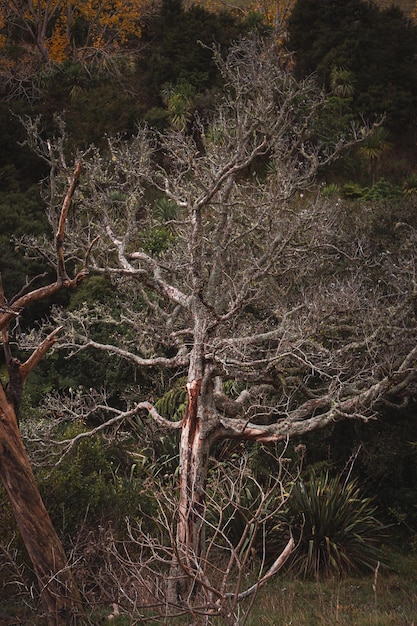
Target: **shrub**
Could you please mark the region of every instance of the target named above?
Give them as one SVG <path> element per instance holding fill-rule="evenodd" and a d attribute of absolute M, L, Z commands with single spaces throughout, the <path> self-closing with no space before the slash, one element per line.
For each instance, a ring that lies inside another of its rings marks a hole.
<path fill-rule="evenodd" d="M 338 184 L 334 183 L 329 183 L 331 184 L 326 184 L 322 189 L 322 193 L 323 197 L 328 197 L 332 198 L 336 197 L 340 197 L 341 193 L 341 190 Z"/>
<path fill-rule="evenodd" d="M 343 185 L 342 191 L 344 196 L 344 197 L 352 199 L 361 198 L 363 197 L 364 191 L 362 187 L 357 183 L 353 182 L 348 182 Z"/>
<path fill-rule="evenodd" d="M 414 174 L 410 174 L 404 182 L 403 187 L 403 193 L 406 195 L 413 195 L 417 193 L 417 174 L 413 173 Z"/>
<path fill-rule="evenodd" d="M 41 493 L 56 528 L 62 535 L 73 536 L 82 524 L 91 528 L 108 520 L 117 529 L 127 515 L 134 519 L 140 516 L 141 508 L 150 516 L 153 504 L 151 495 L 144 494 L 138 463 L 134 463 L 133 458 L 117 445 L 106 445 L 103 439 L 96 435 L 81 440 L 53 471 L 39 471 L 38 480 Z M 78 426 L 70 426 L 64 434 L 64 439 L 74 437 L 84 430 Z"/>
<path fill-rule="evenodd" d="M 312 476 L 307 480 L 300 479 L 295 485 L 289 500 L 289 505 L 286 515 L 291 523 L 297 546 L 291 560 L 291 568 L 304 577 L 313 576 L 317 578 L 356 572 L 369 568 L 374 568 L 378 561 L 382 561 L 382 553 L 379 547 L 384 537 L 386 527 L 375 518 L 376 509 L 371 500 L 362 496 L 355 480 L 343 485 L 337 477 L 332 478 L 327 471 Z"/>
<path fill-rule="evenodd" d="M 381 178 L 369 189 L 364 189 L 363 199 L 369 201 L 388 200 L 392 200 L 397 198 L 402 194 L 400 189 L 383 178 Z"/>

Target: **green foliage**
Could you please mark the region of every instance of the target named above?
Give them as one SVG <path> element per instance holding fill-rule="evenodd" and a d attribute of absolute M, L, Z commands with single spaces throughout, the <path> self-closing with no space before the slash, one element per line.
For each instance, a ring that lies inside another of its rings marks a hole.
<path fill-rule="evenodd" d="M 403 187 L 403 193 L 406 195 L 410 195 L 408 196 L 415 195 L 417 192 L 417 174 L 415 173 L 414 173 L 409 176 L 408 176 L 404 182 Z"/>
<path fill-rule="evenodd" d="M 1 252 L 0 259 L 0 272 L 2 276 L 6 297 L 11 298 L 23 287 L 28 277 L 38 274 L 45 270 L 44 263 L 25 257 L 24 247 L 20 245 L 20 239 L 27 235 L 36 236 L 43 235 L 47 230 L 48 226 L 44 211 L 44 205 L 40 197 L 39 189 L 33 186 L 24 192 L 19 190 L 18 174 L 12 165 L 3 167 L 0 176 L 0 248 Z"/>
<path fill-rule="evenodd" d="M 356 115 L 363 114 L 370 116 L 387 113 L 387 124 L 392 128 L 411 128 L 417 99 L 417 70 L 415 62 L 417 47 L 416 26 L 406 19 L 399 9 L 392 7 L 384 11 L 379 11 L 377 5 L 359 0 L 347 0 L 341 3 L 330 0 L 297 0 L 289 22 L 290 46 L 297 54 L 298 71 L 303 75 L 317 73 L 322 83 L 328 88 L 334 81 L 334 67 L 341 68 L 350 73 L 355 89 L 352 101 L 353 109 Z"/>
<path fill-rule="evenodd" d="M 179 430 L 161 432 L 152 442 L 150 448 L 151 452 L 150 457 L 150 461 L 147 466 L 147 470 L 154 476 L 159 476 L 161 479 L 171 481 L 173 477 L 177 476 L 179 467 Z M 163 417 L 172 421 L 181 421 L 187 406 L 186 379 L 181 377 L 173 387 L 166 392 L 162 397 L 155 402 L 155 407 Z"/>
<path fill-rule="evenodd" d="M 413 407 L 407 412 L 382 414 L 377 422 L 367 425 L 357 424 L 353 432 L 354 438 L 352 445 L 361 445 L 360 453 L 355 464 L 355 474 L 363 486 L 375 497 L 379 507 L 387 520 L 394 522 L 396 534 L 401 538 L 402 546 L 414 539 L 417 528 L 417 510 L 415 494 L 415 486 L 417 478 L 417 439 L 415 427 L 415 415 Z"/>
<path fill-rule="evenodd" d="M 178 473 L 179 465 L 179 444 L 180 430 L 167 430 L 155 427 L 146 420 L 137 417 L 131 422 L 132 434 L 137 440 L 140 451 L 135 453 L 135 457 L 141 458 L 144 471 L 149 475 L 171 485 Z M 187 406 L 186 378 L 179 378 L 174 386 L 163 394 L 154 404 L 159 414 L 170 421 L 181 421 Z"/>
<path fill-rule="evenodd" d="M 359 154 L 368 162 L 379 159 L 383 154 L 391 149 L 392 145 L 390 138 L 390 134 L 388 130 L 382 126 L 378 126 L 362 141 L 358 148 Z"/>
<path fill-rule="evenodd" d="M 354 79 L 352 73 L 343 68 L 333 67 L 331 71 L 330 80 L 330 86 L 331 92 L 328 97 L 326 104 L 317 132 L 319 138 L 323 141 L 333 141 L 344 133 L 349 124 L 354 117 L 352 107 L 353 95 L 355 90 L 354 85 Z"/>
<path fill-rule="evenodd" d="M 376 508 L 372 503 L 371 499 L 363 497 L 356 481 L 342 484 L 337 476 L 332 478 L 327 471 L 312 476 L 305 480 L 301 479 L 296 483 L 289 499 L 287 516 L 296 539 L 296 547 L 291 560 L 291 568 L 302 576 L 319 578 L 324 576 L 341 575 L 374 568 L 383 556 L 379 547 L 385 536 L 386 527 L 375 518 Z"/>
<path fill-rule="evenodd" d="M 332 91 L 335 96 L 344 100 L 349 100 L 354 94 L 354 78 L 352 72 L 342 67 L 333 66 L 330 73 L 330 84 Z"/>
<path fill-rule="evenodd" d="M 168 112 L 168 118 L 172 127 L 179 131 L 184 131 L 188 122 L 190 121 L 192 114 L 193 101 L 195 97 L 195 90 L 193 86 L 186 81 L 182 81 L 174 85 L 171 83 L 165 85 L 162 91 L 162 97 Z"/>
<path fill-rule="evenodd" d="M 392 184 L 388 181 L 381 177 L 370 189 L 364 188 L 363 193 L 363 199 L 367 201 L 390 200 L 394 200 L 400 197 L 401 193 L 400 188 Z"/>
<path fill-rule="evenodd" d="M 339 185 L 335 183 L 331 183 L 324 186 L 323 185 L 321 192 L 323 197 L 340 197 L 341 193 L 341 189 Z"/>
<path fill-rule="evenodd" d="M 145 233 L 142 241 L 142 245 L 145 252 L 157 256 L 163 254 L 172 244 L 174 240 L 174 236 L 167 228 L 159 226 L 155 226 Z"/>
<path fill-rule="evenodd" d="M 68 306 L 68 310 L 76 310 L 84 304 L 91 307 L 100 304 L 110 305 L 115 302 L 115 289 L 108 277 L 93 275 L 87 278 L 71 295 L 70 301 Z"/>
<path fill-rule="evenodd" d="M 0 156 L 0 188 L 2 192 L 27 192 L 32 186 L 32 193 L 35 189 L 34 185 L 38 184 L 39 180 L 45 177 L 48 171 L 45 165 L 24 143 L 27 135 L 19 117 L 34 112 L 20 102 L 10 103 L 0 102 L 0 143 L 1 147 Z M 38 189 L 34 197 L 39 195 Z"/>
<path fill-rule="evenodd" d="M 372 130 L 370 134 L 360 143 L 357 149 L 357 152 L 360 158 L 368 167 L 369 174 L 373 184 L 375 184 L 376 174 L 378 164 L 382 157 L 390 151 L 392 147 L 392 144 L 390 140 L 390 134 L 388 130 L 382 126 L 378 126 Z"/>
<path fill-rule="evenodd" d="M 143 120 L 150 128 L 155 129 L 162 130 L 168 126 L 169 122 L 169 115 L 168 111 L 164 108 L 159 106 L 152 106 L 144 113 Z"/>
<path fill-rule="evenodd" d="M 214 42 L 225 47 L 243 32 L 245 25 L 238 22 L 229 11 L 215 15 L 195 3 L 186 10 L 180 0 L 164 0 L 159 14 L 143 30 L 142 39 L 146 44 L 142 67 L 145 88 L 154 106 L 158 105 L 154 96 L 161 94 L 165 85 L 187 84 L 197 93 L 202 93 L 217 80 L 217 71 L 209 48 Z"/>
<path fill-rule="evenodd" d="M 49 352 L 37 367 L 30 375 L 25 386 L 21 419 L 28 419 L 32 417 L 37 405 L 43 401 L 45 394 L 52 391 L 60 393 L 67 393 L 70 388 L 75 389 L 82 387 L 97 389 L 105 388 L 109 394 L 109 398 L 117 407 L 124 406 L 123 396 L 124 392 L 132 383 L 140 381 L 143 385 L 150 383 L 137 373 L 135 367 L 121 358 L 117 359 L 110 355 L 89 351 L 82 351 L 70 359 L 61 351 Z M 97 339 L 108 340 L 111 335 L 111 328 L 107 328 L 103 323 L 101 330 L 101 336 Z"/>
<path fill-rule="evenodd" d="M 273 27 L 269 24 L 267 22 L 265 14 L 256 10 L 250 10 L 250 9 L 246 12 L 245 19 L 245 25 L 249 31 L 257 31 L 262 36 L 266 35 L 270 35 L 273 31 Z"/>
<path fill-rule="evenodd" d="M 75 83 L 64 90 L 58 81 L 57 85 L 52 84 L 48 96 L 48 101 L 52 111 L 64 111 L 65 119 L 72 148 L 75 152 L 77 148 L 85 149 L 93 143 L 97 145 L 104 145 L 106 136 L 119 134 L 132 135 L 136 128 L 138 119 L 142 117 L 144 108 L 140 98 L 134 97 L 117 82 L 109 76 L 104 76 L 91 83 Z"/>
<path fill-rule="evenodd" d="M 92 436 L 80 440 L 61 462 L 51 470 L 38 471 L 38 483 L 43 498 L 54 525 L 63 536 L 73 536 L 82 524 L 92 528 L 100 522 L 111 522 L 114 528 L 119 528 L 127 514 L 133 520 L 139 516 L 141 506 L 148 516 L 152 514 L 152 495 L 143 493 L 141 467 L 132 461 L 132 457 L 116 445 L 109 446 L 98 436 Z M 63 432 L 63 439 L 72 438 L 87 430 L 80 425 L 72 425 Z"/>
<path fill-rule="evenodd" d="M 395 200 L 401 197 L 401 189 L 397 186 L 391 183 L 382 177 L 370 187 L 362 186 L 356 182 L 348 182 L 343 185 L 342 189 L 343 197 L 351 199 L 359 199 L 367 201 L 380 201 Z"/>
<path fill-rule="evenodd" d="M 291 478 L 287 466 L 290 459 L 281 459 L 282 450 L 259 444 L 246 444 L 239 442 L 233 450 L 232 444 L 228 441 L 228 455 L 223 447 L 221 458 L 217 463 L 213 461 L 213 467 L 208 487 L 209 496 L 215 500 L 216 505 L 207 512 L 212 528 L 220 528 L 229 541 L 240 553 L 241 558 L 245 554 L 258 555 L 264 562 L 273 563 L 282 548 L 282 539 L 288 539 L 288 526 L 281 516 L 291 489 Z"/>
<path fill-rule="evenodd" d="M 363 196 L 363 189 L 359 183 L 355 182 L 348 182 L 344 184 L 342 188 L 343 194 L 346 198 L 355 199 L 364 197 Z"/>
<path fill-rule="evenodd" d="M 239 550 L 241 557 L 247 551 L 249 544 L 252 549 L 261 548 L 265 538 L 259 530 L 261 530 L 253 518 L 253 514 L 259 506 L 261 502 L 262 495 L 255 481 L 250 477 L 245 477 L 243 484 L 240 484 L 238 490 L 233 482 L 225 481 L 223 485 L 224 493 L 222 494 L 225 499 L 221 514 L 218 518 L 210 511 L 209 518 L 216 529 L 221 524 L 223 532 L 232 545 Z M 268 538 L 266 539 L 269 548 L 270 543 Z M 265 510 L 267 510 L 268 503 L 265 503 Z"/>
<path fill-rule="evenodd" d="M 174 201 L 164 195 L 163 197 L 159 198 L 154 207 L 154 214 L 156 218 L 163 222 L 167 222 L 171 220 L 175 220 L 179 218 L 180 214 L 180 210 L 178 206 Z"/>
<path fill-rule="evenodd" d="M 155 404 L 155 407 L 162 416 L 171 421 L 177 421 L 181 420 L 187 405 L 186 380 L 185 378 L 181 378 L 172 389 L 168 390 Z"/>
<path fill-rule="evenodd" d="M 142 374 L 138 373 L 134 365 L 121 358 L 101 352 L 88 350 L 81 351 L 69 359 L 63 351 L 48 352 L 29 377 L 24 389 L 24 405 L 22 409 L 22 418 L 30 417 L 35 408 L 42 400 L 45 394 L 51 391 L 67 393 L 69 388 L 76 389 L 84 386 L 95 389 L 106 388 L 112 401 L 117 407 L 124 403 L 122 399 L 125 389 L 131 385 L 132 381 L 139 382 L 144 386 L 149 383 Z M 66 306 L 69 311 L 83 308 L 86 314 L 91 315 L 90 330 L 95 340 L 110 344 L 114 338 L 115 328 L 113 324 L 104 321 L 100 307 L 105 307 L 118 321 L 120 312 L 119 294 L 116 287 L 108 277 L 91 275 L 72 293 Z M 117 332 L 127 335 L 129 330 L 120 324 L 117 328 Z"/>

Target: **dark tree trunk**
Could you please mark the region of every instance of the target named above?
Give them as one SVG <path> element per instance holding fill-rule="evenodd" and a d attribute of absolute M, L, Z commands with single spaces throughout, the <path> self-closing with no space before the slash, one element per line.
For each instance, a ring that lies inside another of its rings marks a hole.
<path fill-rule="evenodd" d="M 34 568 L 45 613 L 47 626 L 57 626 L 80 623 L 77 618 L 83 614 L 79 594 L 66 558 L 63 547 L 55 531 L 39 492 L 26 450 L 21 438 L 14 408 L 0 383 L 0 478 L 10 500 L 19 530 Z"/>
<path fill-rule="evenodd" d="M 81 174 L 81 163 L 78 162 L 62 205 L 55 241 L 57 257 L 57 281 L 28 292 L 29 282 L 10 302 L 6 301 L 0 275 L 0 321 L 1 341 L 9 377 L 6 391 L 0 381 L 0 479 L 9 498 L 20 533 L 34 568 L 45 613 L 47 626 L 57 626 L 80 623 L 78 617 L 83 614 L 78 590 L 69 567 L 63 547 L 56 533 L 40 495 L 27 453 L 20 435 L 17 414 L 26 378 L 56 340 L 59 328 L 48 335 L 24 363 L 12 357 L 8 336 L 8 325 L 28 306 L 64 288 L 69 289 L 76 287 L 87 275 L 86 264 L 71 281 L 66 272 L 63 245 L 67 215 Z"/>

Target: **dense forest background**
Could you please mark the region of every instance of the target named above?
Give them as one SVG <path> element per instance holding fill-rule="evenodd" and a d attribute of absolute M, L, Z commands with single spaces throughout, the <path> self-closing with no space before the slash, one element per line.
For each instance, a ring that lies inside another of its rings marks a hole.
<path fill-rule="evenodd" d="M 71 36 L 71 51 L 49 47 L 48 59 L 37 50 L 30 35 L 7 10 L 10 3 L 0 2 L 3 17 L 0 57 L 0 271 L 7 300 L 11 299 L 30 278 L 45 271 L 45 259 L 26 244 L 50 233 L 45 211 L 50 162 L 37 156 L 34 144 L 65 133 L 67 159 L 93 145 L 105 149 L 108 136 L 132 137 L 141 123 L 159 130 L 174 128 L 195 134 L 195 120 L 213 107 L 223 86 L 212 56 L 213 41 L 225 52 L 232 42 L 256 29 L 260 36 L 274 36 L 288 52 L 288 63 L 299 78 L 313 75 L 329 95 L 327 116 L 322 131 L 332 137 L 352 119 L 365 119 L 376 125 L 373 134 L 321 173 L 318 183 L 327 197 L 341 203 L 348 216 L 365 211 L 372 215 L 372 244 L 379 249 L 396 249 L 396 223 L 417 227 L 417 27 L 408 5 L 406 14 L 398 6 L 354 0 L 297 0 L 277 31 L 277 15 L 268 10 L 215 10 L 195 4 L 185 8 L 179 0 L 164 0 L 155 6 L 142 7 L 137 30 L 127 29 L 116 45 L 114 38 L 100 46 L 86 40 L 89 17 L 79 14 Z M 159 376 L 147 377 L 137 368 L 109 357 L 82 353 L 68 361 L 65 352 L 56 351 L 49 354 L 27 381 L 19 422 L 34 461 L 42 494 L 59 534 L 69 545 L 82 527 L 92 529 L 107 518 L 117 527 L 138 502 L 144 511 L 152 512 L 152 495 L 145 491 L 147 477 L 163 465 L 165 473 L 175 472 L 176 442 L 165 439 L 156 431 L 147 439 L 139 419 L 126 426 L 122 440 L 100 437 L 84 440 L 57 467 L 49 466 L 36 440 L 39 433 L 47 432 L 44 401 L 50 392 L 72 398 L 87 380 L 90 390 L 105 388 L 116 406 L 130 389 L 133 381 L 173 416 L 184 403 L 183 383 Z M 305 447 L 303 473 L 328 471 L 331 476 L 356 478 L 364 496 L 373 496 L 381 520 L 390 526 L 390 539 L 398 549 L 414 550 L 417 527 L 417 443 L 414 402 L 403 408 L 382 410 L 376 420 L 342 422 L 296 441 Z M 107 277 L 92 275 L 76 292 L 59 295 L 26 311 L 13 330 L 15 339 L 48 318 L 54 305 L 70 311 L 81 305 L 112 302 L 115 292 Z M 21 548 L 5 496 L 0 494 L 0 540 Z M 146 233 L 148 250 L 157 253 L 167 244 L 168 232 L 154 229 Z M 54 437 L 69 438 L 98 423 L 60 423 Z M 250 446 L 253 466 L 265 471 L 267 456 L 262 445 Z M 218 458 L 240 454 L 238 446 L 218 449 Z M 108 337 L 105 323 L 95 329 L 103 342 Z M 4 361 L 0 360 L 0 375 L 5 373 Z M 57 27 L 52 18 L 48 28 Z"/>

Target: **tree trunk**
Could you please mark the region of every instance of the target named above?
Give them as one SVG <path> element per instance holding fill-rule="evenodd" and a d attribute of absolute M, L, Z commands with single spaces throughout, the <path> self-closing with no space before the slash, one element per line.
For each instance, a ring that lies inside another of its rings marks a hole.
<path fill-rule="evenodd" d="M 189 603 L 197 591 L 198 585 L 198 579 L 201 575 L 201 565 L 205 550 L 205 529 L 206 485 L 207 481 L 209 453 L 212 441 L 208 428 L 207 419 L 205 415 L 205 400 L 200 396 L 201 388 L 201 380 L 195 380 L 187 385 L 188 395 L 188 403 L 183 419 L 180 447 L 179 501 L 176 534 L 176 550 L 175 561 L 171 569 L 168 595 L 170 604 Z"/>
<path fill-rule="evenodd" d="M 39 587 L 40 595 L 45 612 L 47 626 L 58 626 L 77 623 L 77 618 L 82 612 L 79 594 L 67 562 L 65 552 L 53 526 L 40 495 L 25 447 L 22 441 L 14 408 L 9 401 L 3 388 L 0 383 L 0 478 L 11 503 L 16 521 L 26 548 L 33 565 Z"/>

